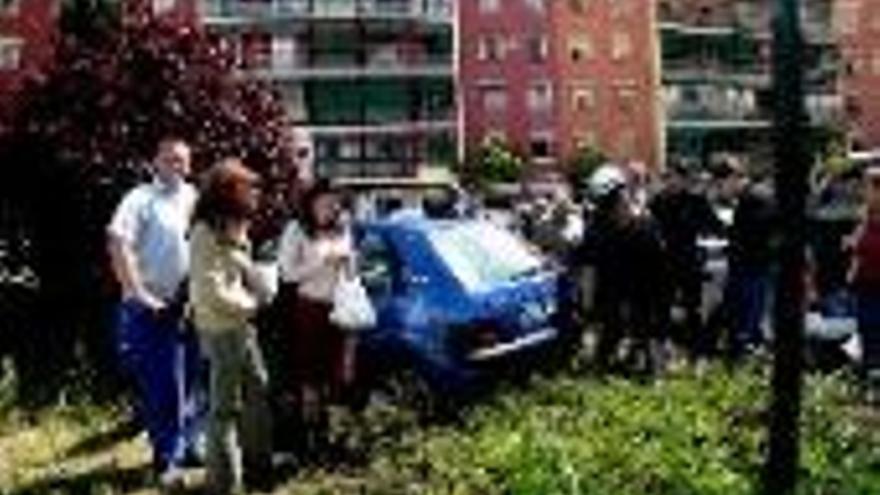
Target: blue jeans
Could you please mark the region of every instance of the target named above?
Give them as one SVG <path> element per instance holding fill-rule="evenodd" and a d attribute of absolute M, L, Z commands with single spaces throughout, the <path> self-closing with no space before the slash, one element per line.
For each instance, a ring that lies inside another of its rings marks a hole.
<path fill-rule="evenodd" d="M 764 270 L 735 267 L 731 272 L 727 286 L 726 303 L 731 325 L 730 334 L 730 349 L 733 354 L 740 354 L 750 347 L 762 344 L 764 339 L 761 326 L 767 307 L 767 301 L 770 282 L 770 275 Z"/>
<path fill-rule="evenodd" d="M 866 371 L 875 370 L 880 370 L 880 291 L 862 291 L 857 294 L 857 319 L 858 329 L 862 343 L 864 368 Z"/>
<path fill-rule="evenodd" d="M 122 367 L 132 381 L 137 395 L 137 414 L 147 431 L 153 450 L 154 467 L 159 470 L 180 465 L 195 446 L 194 441 L 203 411 L 200 404 L 197 386 L 202 366 L 197 339 L 193 332 L 185 330 L 182 320 L 177 317 L 160 317 L 138 302 L 125 300 L 118 306 L 117 350 Z"/>

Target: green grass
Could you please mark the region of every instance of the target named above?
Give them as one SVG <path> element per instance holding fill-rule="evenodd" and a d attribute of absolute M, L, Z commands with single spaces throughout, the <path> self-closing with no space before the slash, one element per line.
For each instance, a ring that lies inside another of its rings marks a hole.
<path fill-rule="evenodd" d="M 376 404 L 361 416 L 335 415 L 337 443 L 344 444 L 352 459 L 330 468 L 302 471 L 280 482 L 275 493 L 330 494 L 618 494 L 731 495 L 755 493 L 764 452 L 764 431 L 767 376 L 759 366 L 753 366 L 730 372 L 719 367 L 700 373 L 688 369 L 651 384 L 574 374 L 535 379 L 525 387 L 509 387 L 467 413 L 460 424 L 420 426 L 413 412 Z M 85 406 L 59 408 L 32 419 L 9 413 L 0 425 L 0 493 L 147 493 L 146 446 L 143 436 L 109 441 L 120 431 L 121 412 Z M 859 405 L 845 377 L 809 377 L 805 402 L 802 480 L 804 495 L 875 495 L 880 493 L 880 414 Z"/>

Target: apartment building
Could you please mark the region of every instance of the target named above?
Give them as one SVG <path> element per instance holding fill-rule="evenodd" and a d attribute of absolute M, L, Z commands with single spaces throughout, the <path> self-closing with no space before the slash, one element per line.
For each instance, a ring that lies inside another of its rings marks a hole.
<path fill-rule="evenodd" d="M 591 146 L 621 161 L 639 161 L 654 165 L 660 161 L 657 103 L 658 76 L 653 9 L 646 9 L 642 0 L 474 0 L 459 2 L 460 36 L 460 86 L 466 147 L 472 154 L 488 137 L 502 138 L 512 147 L 527 158 L 536 173 L 562 169 L 579 147 Z"/>
<path fill-rule="evenodd" d="M 198 17 L 205 27 L 221 35 L 236 48 L 243 72 L 253 77 L 271 82 L 281 93 L 296 123 L 310 131 L 316 141 L 316 169 L 319 175 L 336 177 L 415 176 L 425 167 L 453 165 L 457 157 L 458 122 L 456 117 L 455 8 L 453 0 L 202 0 Z"/>
<path fill-rule="evenodd" d="M 731 153 L 743 157 L 757 167 L 765 167 L 770 163 L 773 110 L 772 81 L 772 3 L 761 0 L 662 0 L 659 4 L 660 31 L 668 155 L 705 165 L 720 155 Z M 832 27 L 834 0 L 803 0 L 801 18 L 806 47 L 805 67 L 806 71 L 807 108 L 814 128 L 843 127 L 843 103 L 838 86 L 839 51 Z"/>
<path fill-rule="evenodd" d="M 8 105 L 25 78 L 39 68 L 51 55 L 51 39 L 55 30 L 55 22 L 58 2 L 54 0 L 0 0 L 0 105 Z"/>
<path fill-rule="evenodd" d="M 844 96 L 846 116 L 849 123 L 850 135 L 853 148 L 861 150 L 872 150 L 880 148 L 880 2 L 873 0 L 837 0 L 835 30 L 840 41 L 843 64 L 841 79 L 841 90 Z"/>

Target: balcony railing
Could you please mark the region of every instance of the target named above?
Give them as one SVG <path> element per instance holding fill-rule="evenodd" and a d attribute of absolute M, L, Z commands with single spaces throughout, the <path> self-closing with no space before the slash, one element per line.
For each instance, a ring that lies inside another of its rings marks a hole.
<path fill-rule="evenodd" d="M 843 96 L 838 94 L 816 94 L 807 96 L 805 104 L 812 123 L 818 125 L 837 123 L 842 122 L 845 117 L 845 106 Z"/>
<path fill-rule="evenodd" d="M 445 78 L 454 76 L 454 69 L 451 55 L 437 55 L 435 56 L 423 56 L 409 60 L 393 60 L 383 57 L 370 60 L 365 64 L 358 64 L 354 58 L 349 56 L 319 56 L 310 63 L 303 57 L 276 59 L 269 57 L 253 61 L 243 70 L 258 78 L 282 81 L 293 81 L 315 79 L 351 79 L 371 76 L 380 77 L 434 77 Z"/>
<path fill-rule="evenodd" d="M 767 109 L 732 103 L 681 102 L 667 105 L 666 110 L 667 121 L 671 127 L 701 127 L 710 128 L 727 127 L 731 128 L 744 127 L 769 127 L 771 122 L 771 112 Z M 823 125 L 841 122 L 845 115 L 843 97 L 835 94 L 815 94 L 806 96 L 805 104 L 810 121 L 813 125 Z"/>
<path fill-rule="evenodd" d="M 769 127 L 771 122 L 768 114 L 757 108 L 733 103 L 681 102 L 666 105 L 666 116 L 669 127 L 700 127 L 708 129 L 721 127 L 730 128 Z"/>
<path fill-rule="evenodd" d="M 453 21 L 453 9 L 451 0 L 202 0 L 202 14 L 209 23 L 219 24 L 281 19 L 311 21 L 326 19 L 426 20 L 447 23 Z"/>
<path fill-rule="evenodd" d="M 771 82 L 771 69 L 769 65 L 757 63 L 737 65 L 717 62 L 707 62 L 701 59 L 663 60 L 663 81 L 668 84 L 731 84 L 739 86 L 768 87 Z"/>

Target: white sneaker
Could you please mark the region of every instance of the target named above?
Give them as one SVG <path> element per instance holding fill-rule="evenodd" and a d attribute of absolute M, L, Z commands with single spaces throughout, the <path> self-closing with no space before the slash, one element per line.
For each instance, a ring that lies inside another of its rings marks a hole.
<path fill-rule="evenodd" d="M 169 467 L 159 474 L 158 481 L 159 486 L 164 493 L 172 493 L 182 491 L 185 487 L 185 478 L 184 473 L 180 468 L 174 467 Z"/>

